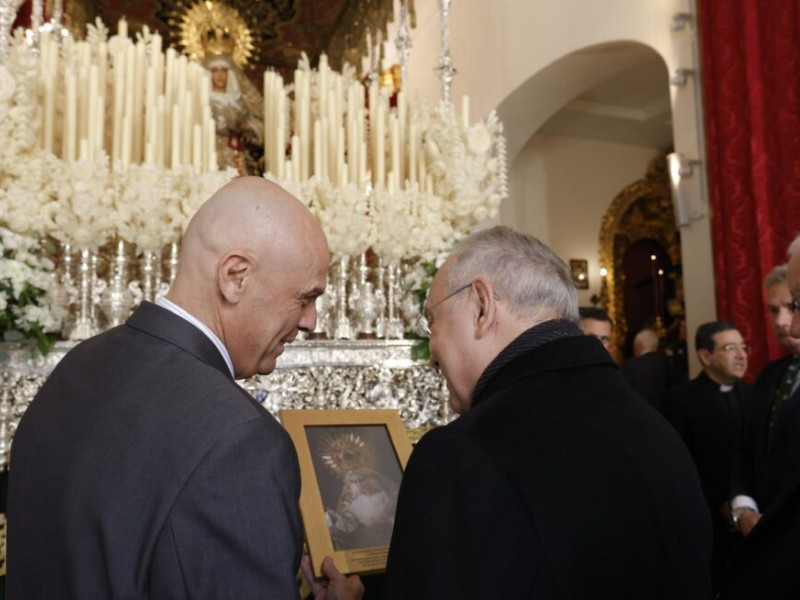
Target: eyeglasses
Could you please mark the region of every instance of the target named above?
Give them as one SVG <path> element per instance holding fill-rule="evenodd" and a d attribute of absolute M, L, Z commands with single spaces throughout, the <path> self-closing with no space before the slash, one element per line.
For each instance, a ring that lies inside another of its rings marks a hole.
<path fill-rule="evenodd" d="M 719 348 L 726 353 L 731 353 L 736 351 L 740 351 L 746 354 L 750 355 L 751 348 L 748 344 L 744 343 L 739 344 L 733 343 L 726 343 Z"/>
<path fill-rule="evenodd" d="M 788 304 L 788 309 L 793 313 L 797 312 L 800 308 L 800 297 L 798 297 L 794 299 Z"/>
<path fill-rule="evenodd" d="M 434 304 L 430 306 L 426 309 L 428 313 L 447 300 L 453 297 L 463 291 L 471 287 L 473 282 L 471 282 L 459 287 Z M 429 337 L 431 336 L 430 324 L 424 312 L 417 317 L 418 328 Z"/>

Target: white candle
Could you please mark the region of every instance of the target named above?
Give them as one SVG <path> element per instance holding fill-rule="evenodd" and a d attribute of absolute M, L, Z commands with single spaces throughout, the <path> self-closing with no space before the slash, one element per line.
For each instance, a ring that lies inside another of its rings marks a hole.
<path fill-rule="evenodd" d="M 89 71 L 88 99 L 87 106 L 88 113 L 86 117 L 87 123 L 87 130 L 86 134 L 87 146 L 87 158 L 93 161 L 95 156 L 94 145 L 96 141 L 98 121 L 102 119 L 102 116 L 98 114 L 97 106 L 97 102 L 99 79 L 99 74 L 97 65 L 91 65 Z"/>
<path fill-rule="evenodd" d="M 417 160 L 416 158 L 417 154 L 417 124 L 413 122 L 410 125 L 408 149 L 409 149 L 408 170 L 409 171 L 408 176 L 409 182 L 412 184 L 416 182 Z"/>
<path fill-rule="evenodd" d="M 175 103 L 172 110 L 171 131 L 171 166 L 173 169 L 181 167 L 181 144 L 180 125 L 181 121 L 180 117 L 179 106 Z"/>
<path fill-rule="evenodd" d="M 300 148 L 300 138 L 297 134 L 291 136 L 291 157 L 292 179 L 297 182 L 301 181 L 301 161 L 300 157 L 301 153 Z"/>
<path fill-rule="evenodd" d="M 193 150 L 192 163 L 196 172 L 201 172 L 203 167 L 202 146 L 202 126 L 198 124 L 193 125 L 192 146 Z"/>
<path fill-rule="evenodd" d="M 279 179 L 284 177 L 285 147 L 286 121 L 285 123 L 286 107 L 286 97 L 284 94 L 282 84 L 278 95 L 277 110 L 278 108 L 276 139 L 276 175 Z"/>
<path fill-rule="evenodd" d="M 322 175 L 322 140 L 321 125 L 319 121 L 315 119 L 314 124 L 314 174 L 320 179 Z"/>
<path fill-rule="evenodd" d="M 67 96 L 66 103 L 65 135 L 63 139 L 64 145 L 62 159 L 72 163 L 75 159 L 77 128 L 77 113 L 77 99 L 76 80 L 74 74 L 71 69 L 67 69 L 65 73 L 65 79 Z"/>
<path fill-rule="evenodd" d="M 375 159 L 374 158 L 375 166 L 374 183 L 376 187 L 381 187 L 385 186 L 385 126 L 383 106 L 383 99 L 379 97 L 377 104 L 377 110 L 375 126 L 376 136 Z"/>
<path fill-rule="evenodd" d="M 105 97 L 102 95 L 98 95 L 96 102 L 96 108 L 98 116 L 95 128 L 95 139 L 93 145 L 94 159 L 97 160 L 104 149 L 105 121 Z"/>
<path fill-rule="evenodd" d="M 121 159 L 122 133 L 123 126 L 124 102 L 124 61 L 122 53 L 118 53 L 114 62 L 116 67 L 115 72 L 113 107 L 112 138 L 112 164 Z"/>
<path fill-rule="evenodd" d="M 186 92 L 183 106 L 179 108 L 182 119 L 175 119 L 182 122 L 181 130 L 182 136 L 180 144 L 181 154 L 181 164 L 188 165 L 192 164 L 192 147 L 191 143 L 192 127 L 192 113 L 190 108 L 192 101 L 192 92 Z"/>
<path fill-rule="evenodd" d="M 217 171 L 216 144 L 216 137 L 213 121 L 210 125 L 208 132 L 208 136 L 209 136 L 207 145 L 208 147 L 208 171 L 211 172 Z"/>
<path fill-rule="evenodd" d="M 400 160 L 399 155 L 399 127 L 398 120 L 396 115 L 390 115 L 390 140 L 391 148 L 390 152 L 391 162 L 391 170 L 393 175 L 399 177 Z"/>
<path fill-rule="evenodd" d="M 131 160 L 132 136 L 132 120 L 127 114 L 123 118 L 123 124 L 122 131 L 123 129 L 122 146 L 122 166 L 123 170 L 127 170 Z"/>
<path fill-rule="evenodd" d="M 366 168 L 367 160 L 367 145 L 366 141 L 361 141 L 358 159 L 359 167 L 359 177 L 358 184 L 359 188 L 363 188 L 367 182 L 367 172 Z"/>
<path fill-rule="evenodd" d="M 117 35 L 127 38 L 128 36 L 128 25 L 126 20 L 123 16 L 118 22 Z"/>
<path fill-rule="evenodd" d="M 462 98 L 462 124 L 465 129 L 469 128 L 469 97 L 465 94 Z"/>
<path fill-rule="evenodd" d="M 329 172 L 329 127 L 327 118 L 323 118 L 321 121 L 321 144 L 322 166 L 321 177 L 328 179 L 330 179 Z"/>
<path fill-rule="evenodd" d="M 55 73 L 47 72 L 45 82 L 45 100 L 44 123 L 44 147 L 47 152 L 53 152 L 54 138 L 55 114 L 55 92 L 56 82 Z"/>

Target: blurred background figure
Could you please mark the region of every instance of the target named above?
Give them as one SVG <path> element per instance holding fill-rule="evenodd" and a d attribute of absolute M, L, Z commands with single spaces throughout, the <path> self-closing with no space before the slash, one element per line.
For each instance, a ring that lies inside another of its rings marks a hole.
<path fill-rule="evenodd" d="M 611 337 L 613 330 L 613 323 L 604 309 L 593 307 L 579 307 L 579 314 L 583 328 L 585 334 L 594 336 L 602 343 L 606 350 L 610 352 L 610 347 Z"/>
<path fill-rule="evenodd" d="M 622 368 L 622 374 L 625 380 L 653 407 L 660 411 L 662 399 L 667 389 L 680 382 L 680 376 L 675 370 L 666 356 L 659 348 L 659 338 L 657 332 L 651 328 L 644 328 L 635 335 L 633 346 L 634 356 L 626 361 Z"/>

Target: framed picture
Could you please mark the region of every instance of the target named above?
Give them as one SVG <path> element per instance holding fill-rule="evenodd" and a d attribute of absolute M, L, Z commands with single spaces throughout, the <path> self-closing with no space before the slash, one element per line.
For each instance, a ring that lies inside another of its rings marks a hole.
<path fill-rule="evenodd" d="M 572 278 L 575 284 L 578 289 L 589 289 L 588 272 L 588 261 L 584 259 L 572 259 L 569 261 Z"/>
<path fill-rule="evenodd" d="M 398 412 L 393 410 L 281 410 L 280 417 L 283 425 L 293 440 L 299 458 L 302 485 L 300 505 L 312 567 L 316 576 L 321 576 L 321 562 L 327 556 L 331 556 L 341 573 L 377 573 L 385 570 L 400 482 L 412 448 Z"/>

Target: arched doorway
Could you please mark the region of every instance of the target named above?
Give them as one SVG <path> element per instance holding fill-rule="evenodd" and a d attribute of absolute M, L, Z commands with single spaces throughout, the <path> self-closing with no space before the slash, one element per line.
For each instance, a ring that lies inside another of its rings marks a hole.
<path fill-rule="evenodd" d="M 649 326 L 658 329 L 661 339 L 671 352 L 684 354 L 683 299 L 682 265 L 679 234 L 675 220 L 665 158 L 661 156 L 652 161 L 644 178 L 625 187 L 614 199 L 606 212 L 602 222 L 600 236 L 600 262 L 607 272 L 602 302 L 615 324 L 612 340 L 612 353 L 618 362 L 630 355 L 632 338 L 642 327 Z"/>

